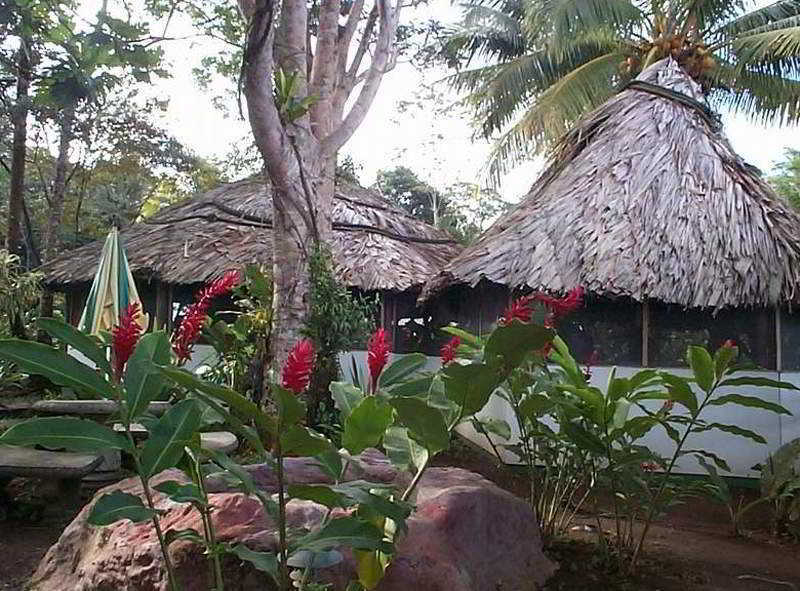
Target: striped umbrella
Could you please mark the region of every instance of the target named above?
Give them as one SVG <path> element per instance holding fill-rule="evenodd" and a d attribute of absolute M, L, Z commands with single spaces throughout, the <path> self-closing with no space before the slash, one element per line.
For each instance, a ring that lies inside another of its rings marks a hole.
<path fill-rule="evenodd" d="M 113 326 L 117 325 L 124 310 L 133 302 L 141 303 L 117 229 L 113 228 L 106 239 L 87 302 L 78 325 L 79 329 L 90 334 L 98 334 L 103 331 L 110 332 Z M 138 316 L 138 321 L 144 330 L 148 329 L 149 317 L 143 313 Z"/>

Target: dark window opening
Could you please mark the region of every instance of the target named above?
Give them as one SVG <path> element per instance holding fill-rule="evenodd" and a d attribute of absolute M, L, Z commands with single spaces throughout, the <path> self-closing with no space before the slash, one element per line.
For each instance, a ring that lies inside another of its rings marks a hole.
<path fill-rule="evenodd" d="M 587 295 L 583 306 L 558 322 L 556 327 L 559 334 L 569 346 L 573 356 L 580 364 L 611 365 L 641 366 L 642 357 L 642 326 L 641 305 L 634 301 L 626 298 L 613 299 Z"/>

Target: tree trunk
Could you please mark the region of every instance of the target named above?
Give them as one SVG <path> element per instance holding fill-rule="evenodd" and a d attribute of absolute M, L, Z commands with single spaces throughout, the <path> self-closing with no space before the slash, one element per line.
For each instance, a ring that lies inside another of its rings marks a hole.
<path fill-rule="evenodd" d="M 20 37 L 20 44 L 17 55 L 16 99 L 12 114 L 13 132 L 12 155 L 8 210 L 8 222 L 5 246 L 11 253 L 19 255 L 23 266 L 27 268 L 28 264 L 22 228 L 23 205 L 24 199 L 27 128 L 27 119 L 29 108 L 29 99 L 28 95 L 32 74 L 28 40 L 24 37 Z"/>
<path fill-rule="evenodd" d="M 67 186 L 67 171 L 69 163 L 68 157 L 73 135 L 74 112 L 74 105 L 62 110 L 59 137 L 59 149 L 56 161 L 54 179 L 49 206 L 49 212 L 47 225 L 45 229 L 42 254 L 44 263 L 50 261 L 57 253 L 58 237 L 63 215 L 63 208 Z M 53 317 L 53 291 L 47 290 L 43 293 L 40 303 L 40 317 Z"/>

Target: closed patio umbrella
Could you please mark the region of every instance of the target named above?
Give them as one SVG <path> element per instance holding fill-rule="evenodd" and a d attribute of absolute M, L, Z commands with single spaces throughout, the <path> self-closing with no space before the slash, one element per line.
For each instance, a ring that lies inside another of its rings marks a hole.
<path fill-rule="evenodd" d="M 133 301 L 141 303 L 117 229 L 113 228 L 106 239 L 85 307 L 78 325 L 79 329 L 90 334 L 98 334 L 103 331 L 109 332 L 119 321 L 121 314 Z M 148 329 L 149 319 L 146 314 L 142 313 L 138 317 L 138 321 L 144 330 Z"/>

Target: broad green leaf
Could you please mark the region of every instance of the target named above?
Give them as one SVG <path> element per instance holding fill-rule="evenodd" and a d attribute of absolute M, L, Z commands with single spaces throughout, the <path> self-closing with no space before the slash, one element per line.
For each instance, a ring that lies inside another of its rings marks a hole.
<path fill-rule="evenodd" d="M 690 455 L 699 456 L 698 461 L 702 464 L 704 464 L 704 458 L 712 460 L 718 469 L 730 472 L 732 471 L 725 460 L 716 454 L 705 450 L 687 449 L 689 450 L 683 450 L 680 455 Z"/>
<path fill-rule="evenodd" d="M 411 513 L 411 506 L 407 503 L 397 502 L 373 492 L 379 485 L 373 483 L 357 480 L 331 487 L 334 491 L 350 499 L 352 503 L 357 503 L 362 507 L 369 507 L 380 515 L 391 519 L 396 523 L 398 530 L 405 530 L 405 521 Z"/>
<path fill-rule="evenodd" d="M 381 374 L 379 378 L 379 387 L 383 388 L 397 384 L 418 371 L 425 365 L 427 360 L 424 354 L 420 353 L 412 353 L 403 356 L 386 367 Z"/>
<path fill-rule="evenodd" d="M 625 398 L 620 398 L 616 403 L 614 413 L 612 420 L 613 427 L 616 429 L 622 428 L 626 422 L 630 411 L 631 401 Z"/>
<path fill-rule="evenodd" d="M 635 440 L 641 438 L 660 422 L 656 419 L 648 416 L 638 416 L 628 420 L 623 425 L 626 433 L 627 433 Z"/>
<path fill-rule="evenodd" d="M 190 483 L 183 484 L 176 481 L 165 481 L 154 486 L 154 489 L 166 495 L 172 500 L 179 503 L 196 503 L 202 505 L 206 504 L 198 484 Z"/>
<path fill-rule="evenodd" d="M 175 466 L 184 453 L 184 447 L 188 444 L 199 427 L 201 414 L 200 408 L 196 400 L 186 399 L 172 406 L 158 421 L 151 432 L 142 450 L 140 459 L 142 472 L 142 476 L 147 479 L 168 468 Z"/>
<path fill-rule="evenodd" d="M 12 339 L 0 340 L 0 357 L 16 364 L 22 371 L 34 375 L 41 375 L 58 385 L 71 388 L 79 392 L 96 397 L 113 399 L 114 395 L 112 385 L 101 377 L 98 373 L 74 358 L 57 349 L 37 342 Z"/>
<path fill-rule="evenodd" d="M 646 370 L 641 370 L 629 378 L 629 383 L 632 392 L 646 385 L 651 386 L 655 382 L 661 381 L 658 371 L 653 369 L 644 369 Z"/>
<path fill-rule="evenodd" d="M 127 519 L 135 523 L 151 520 L 155 514 L 153 510 L 145 506 L 140 498 L 131 494 L 118 491 L 102 495 L 93 506 L 87 519 L 88 523 L 97 526 L 106 526 L 123 519 Z"/>
<path fill-rule="evenodd" d="M 423 401 L 417 398 L 403 398 L 399 397 L 390 399 L 390 404 L 397 412 L 399 423 L 408 428 L 418 442 L 425 446 L 433 456 L 449 446 L 449 433 L 443 417 L 441 411 L 430 407 Z"/>
<path fill-rule="evenodd" d="M 767 444 L 766 439 L 762 436 L 755 432 L 735 425 L 716 423 L 711 423 L 695 430 L 696 432 L 700 432 L 712 430 L 718 430 L 750 439 L 761 444 Z"/>
<path fill-rule="evenodd" d="M 165 375 L 178 385 L 190 391 L 201 392 L 225 404 L 242 419 L 251 420 L 264 433 L 276 434 L 277 430 L 274 420 L 266 415 L 257 405 L 237 392 L 228 388 L 207 382 L 182 369 L 167 366 L 160 369 Z"/>
<path fill-rule="evenodd" d="M 417 472 L 428 461 L 429 455 L 428 450 L 409 437 L 407 429 L 401 427 L 393 426 L 388 428 L 385 434 L 383 443 L 386 453 L 393 465 L 402 470 Z"/>
<path fill-rule="evenodd" d="M 697 346 L 689 346 L 687 350 L 687 361 L 693 372 L 695 380 L 699 387 L 705 392 L 709 392 L 714 385 L 715 377 L 715 365 L 711 356 L 705 348 Z"/>
<path fill-rule="evenodd" d="M 477 430 L 483 429 L 487 433 L 493 434 L 505 440 L 511 439 L 512 435 L 512 430 L 510 425 L 505 420 L 492 418 L 482 419 L 473 418 L 473 424 Z"/>
<path fill-rule="evenodd" d="M 629 394 L 631 390 L 631 388 L 629 380 L 625 378 L 615 378 L 609 379 L 607 394 L 608 400 L 615 401 Z"/>
<path fill-rule="evenodd" d="M 441 329 L 442 331 L 451 335 L 459 337 L 461 339 L 462 343 L 475 349 L 479 349 L 483 347 L 483 341 L 478 337 L 466 331 L 454 326 L 446 326 Z"/>
<path fill-rule="evenodd" d="M 287 491 L 290 498 L 314 501 L 315 502 L 329 508 L 340 507 L 346 508 L 349 504 L 344 497 L 329 486 L 323 485 L 289 484 Z"/>
<path fill-rule="evenodd" d="M 414 379 L 399 383 L 385 390 L 386 393 L 391 396 L 404 397 L 416 396 L 421 397 L 429 392 L 434 380 L 434 376 L 429 376 L 421 378 Z"/>
<path fill-rule="evenodd" d="M 555 401 L 543 394 L 527 394 L 520 404 L 519 408 L 521 416 L 528 419 L 531 419 L 542 416 L 551 410 L 555 405 Z"/>
<path fill-rule="evenodd" d="M 757 397 L 735 394 L 728 394 L 714 399 L 709 402 L 709 405 L 719 406 L 727 404 L 734 404 L 747 407 L 758 408 L 769 410 L 778 414 L 785 414 L 791 416 L 791 412 L 780 404 L 767 401 Z"/>
<path fill-rule="evenodd" d="M 166 378 L 157 366 L 169 363 L 170 359 L 170 344 L 164 331 L 145 334 L 138 343 L 127 364 L 124 378 L 125 396 L 129 421 L 134 422 L 147 408 L 149 403 L 159 397 L 165 386 Z"/>
<path fill-rule="evenodd" d="M 228 544 L 225 545 L 226 550 L 240 559 L 248 562 L 258 570 L 269 574 L 276 583 L 278 582 L 278 562 L 277 557 L 274 553 L 260 552 L 252 550 L 242 543 L 237 543 L 232 545 Z"/>
<path fill-rule="evenodd" d="M 320 468 L 328 474 L 335 481 L 339 481 L 343 475 L 344 465 L 341 456 L 338 451 L 331 449 L 323 453 L 317 454 L 314 458 L 319 464 Z"/>
<path fill-rule="evenodd" d="M 730 488 L 724 480 L 718 473 L 716 468 L 705 461 L 704 457 L 698 457 L 698 462 L 706 471 L 713 484 L 716 486 L 718 493 L 726 503 L 730 503 L 733 499 Z"/>
<path fill-rule="evenodd" d="M 365 398 L 356 406 L 345 420 L 342 444 L 351 454 L 358 454 L 368 447 L 374 447 L 379 444 L 387 428 L 391 424 L 393 416 L 393 408 L 373 395 Z"/>
<path fill-rule="evenodd" d="M 374 525 L 363 521 L 355 517 L 350 516 L 333 519 L 319 530 L 310 533 L 296 540 L 292 546 L 297 550 L 305 550 L 315 552 L 329 550 L 341 546 L 364 550 L 391 550 L 390 546 L 383 542 L 383 531 Z"/>
<path fill-rule="evenodd" d="M 484 364 L 478 363 L 473 363 L 466 365 L 451 363 L 440 373 L 444 381 L 446 396 L 460 407 L 463 417 L 473 415 L 484 407 L 499 384 L 500 378 L 496 370 Z"/>
<path fill-rule="evenodd" d="M 93 362 L 101 369 L 110 375 L 112 371 L 104 349 L 100 344 L 99 340 L 89 335 L 78 330 L 69 324 L 54 318 L 41 318 L 37 320 L 37 324 L 49 334 L 61 342 L 73 347 Z"/>
<path fill-rule="evenodd" d="M 0 443 L 21 446 L 29 446 L 40 445 L 47 448 L 56 449 L 62 448 L 76 452 L 99 452 L 115 449 L 130 451 L 131 447 L 130 441 L 123 435 L 93 421 L 69 417 L 46 417 L 30 419 L 13 425 L 0 436 Z"/>
<path fill-rule="evenodd" d="M 681 441 L 681 436 L 680 432 L 666 421 L 661 421 L 660 423 L 672 441 L 679 445 Z"/>
<path fill-rule="evenodd" d="M 561 431 L 574 443 L 581 449 L 593 454 L 602 456 L 606 454 L 606 449 L 601 439 L 576 422 L 568 421 L 561 425 Z"/>
<path fill-rule="evenodd" d="M 698 403 L 697 398 L 690 385 L 685 379 L 675 375 L 664 372 L 661 375 L 662 380 L 666 385 L 670 395 L 670 399 L 681 404 L 687 408 L 693 416 L 697 413 L 698 407 Z"/>
<path fill-rule="evenodd" d="M 310 456 L 316 456 L 332 449 L 330 441 L 320 434 L 301 425 L 293 425 L 280 434 L 280 439 L 282 447 L 282 451 L 287 454 Z"/>
<path fill-rule="evenodd" d="M 299 400 L 295 394 L 279 386 L 273 386 L 273 393 L 278 410 L 279 420 L 279 428 L 285 429 L 290 426 L 296 424 L 305 418 L 306 414 L 306 408 L 304 403 Z"/>
<path fill-rule="evenodd" d="M 724 375 L 737 355 L 738 351 L 738 347 L 725 347 L 723 346 L 716 350 L 714 357 L 714 364 L 715 376 L 717 380 L 721 379 Z"/>
<path fill-rule="evenodd" d="M 552 341 L 554 334 L 553 330 L 536 324 L 526 324 L 515 320 L 508 324 L 496 327 L 487 340 L 484 351 L 484 356 L 488 364 L 494 366 L 501 363 L 508 369 L 517 367 L 526 356 L 532 352 L 540 350 L 548 343 Z"/>
<path fill-rule="evenodd" d="M 385 570 L 384 565 L 385 560 L 383 560 L 380 551 L 370 551 L 354 550 L 353 552 L 356 563 L 356 573 L 358 577 L 358 583 L 361 589 L 368 591 L 374 590 L 383 578 Z"/>
<path fill-rule="evenodd" d="M 780 389 L 796 390 L 800 389 L 794 384 L 787 382 L 775 380 L 768 378 L 752 376 L 742 376 L 744 377 L 733 378 L 729 378 L 721 382 L 719 386 L 747 386 L 764 387 Z"/>
<path fill-rule="evenodd" d="M 176 541 L 180 541 L 183 540 L 198 544 L 202 546 L 206 544 L 206 540 L 195 530 L 190 528 L 180 530 L 170 529 L 164 534 L 166 544 L 169 545 Z"/>
<path fill-rule="evenodd" d="M 336 407 L 341 413 L 342 420 L 346 419 L 357 405 L 365 398 L 365 394 L 358 388 L 347 382 L 332 382 L 330 386 L 330 391 Z"/>
<path fill-rule="evenodd" d="M 206 409 L 211 409 L 222 417 L 224 423 L 238 435 L 240 435 L 250 443 L 253 447 L 262 457 L 267 455 L 266 450 L 256 431 L 250 426 L 243 423 L 238 417 L 234 415 L 216 399 L 200 391 L 196 390 L 190 395 L 195 397 L 204 404 Z M 201 412 L 201 429 L 206 426 L 204 420 L 207 412 L 204 408 Z"/>

